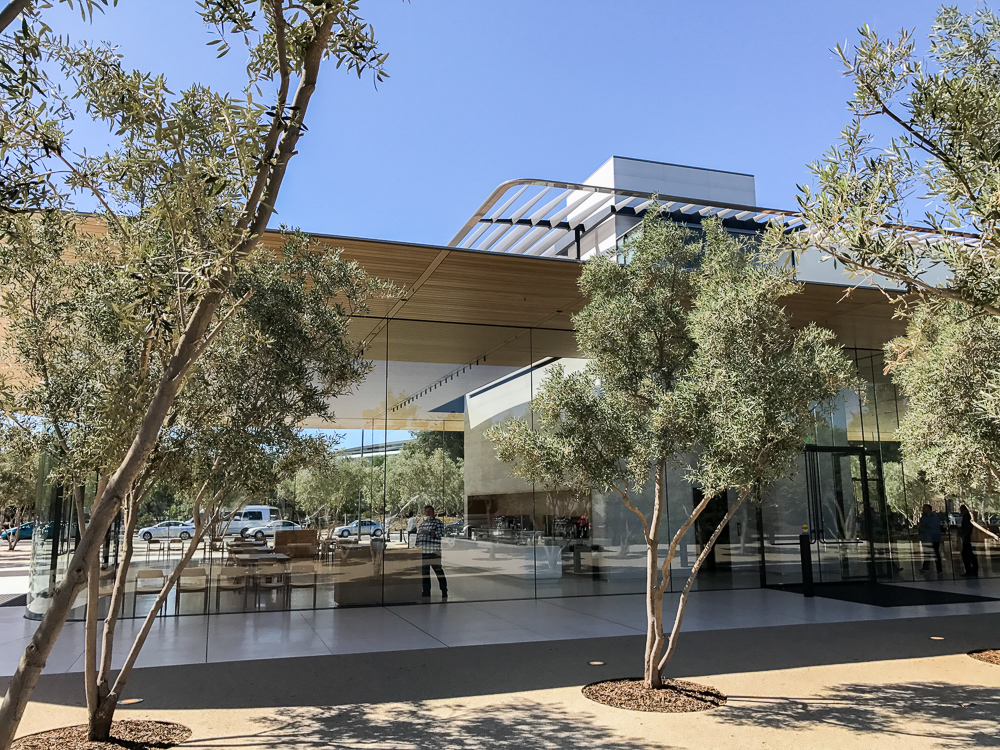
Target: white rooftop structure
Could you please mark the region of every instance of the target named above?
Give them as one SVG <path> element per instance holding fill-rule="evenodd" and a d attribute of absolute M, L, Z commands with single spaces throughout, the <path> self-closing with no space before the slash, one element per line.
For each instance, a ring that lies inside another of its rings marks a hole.
<path fill-rule="evenodd" d="M 510 180 L 499 185 L 450 242 L 449 246 L 494 252 L 585 259 L 597 252 L 613 252 L 619 239 L 638 223 L 656 195 L 657 202 L 678 222 L 698 224 L 704 216 L 718 215 L 730 228 L 755 231 L 774 218 L 793 224 L 798 221 L 792 212 L 757 208 L 753 175 L 613 156 L 581 183 L 531 179 Z"/>
<path fill-rule="evenodd" d="M 499 185 L 447 245 L 451 247 L 499 253 L 585 260 L 599 253 L 613 253 L 630 230 L 637 225 L 655 200 L 676 224 L 698 227 L 704 218 L 716 216 L 729 231 L 756 233 L 775 221 L 791 232 L 805 227 L 797 211 L 757 207 L 754 175 L 613 156 L 581 183 L 533 179 L 513 179 Z M 860 280 L 850 278 L 843 268 L 817 252 L 796 257 L 796 277 L 800 280 L 856 287 Z M 906 226 L 896 228 L 905 231 L 913 243 L 932 242 L 940 236 L 928 228 Z M 934 282 L 943 281 L 943 269 L 927 268 L 925 279 Z M 891 290 L 896 284 L 877 276 L 868 282 Z M 975 236 L 953 231 L 952 236 L 973 240 Z"/>

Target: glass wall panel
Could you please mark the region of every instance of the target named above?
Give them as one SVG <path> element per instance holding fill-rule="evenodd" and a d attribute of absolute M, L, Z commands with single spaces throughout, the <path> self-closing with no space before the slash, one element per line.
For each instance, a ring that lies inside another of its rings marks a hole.
<path fill-rule="evenodd" d="M 698 576 L 697 584 L 700 589 L 717 588 L 748 588 L 760 586 L 761 576 L 760 536 L 756 506 L 752 498 L 747 498 L 731 519 L 718 538 L 714 549 Z M 718 522 L 738 499 L 736 491 L 730 490 L 725 497 L 716 499 L 716 509 L 710 520 L 699 518 L 705 533 L 710 536 Z"/>
<path fill-rule="evenodd" d="M 437 601 L 446 592 L 451 601 L 532 598 L 535 594 L 535 548 L 540 536 L 540 522 L 536 516 L 532 483 L 513 477 L 510 466 L 498 462 L 493 445 L 486 436 L 487 428 L 513 417 L 528 419 L 532 377 L 530 333 L 527 329 L 414 321 L 393 321 L 389 328 L 389 369 L 386 425 L 390 434 L 405 434 L 409 440 L 391 461 L 386 488 L 392 511 L 415 515 L 416 532 L 404 543 L 392 539 L 386 550 L 386 562 L 413 572 L 415 583 L 390 595 L 387 579 L 386 601 Z M 445 527 L 440 542 L 424 533 L 426 505 L 431 505 Z"/>
<path fill-rule="evenodd" d="M 511 417 L 533 421 L 528 404 L 556 364 L 571 372 L 584 367 L 572 331 L 361 318 L 356 320 L 351 334 L 367 340 L 371 372 L 351 393 L 336 400 L 334 421 L 311 426 L 337 443 L 333 467 L 318 473 L 304 470 L 261 499 L 232 498 L 233 523 L 213 530 L 195 552 L 180 591 L 170 592 L 164 615 L 296 609 L 438 601 L 445 590 L 456 601 L 641 593 L 645 586 L 645 549 L 641 520 L 615 495 L 525 482 L 499 461 L 485 431 Z M 853 351 L 865 393 L 845 392 L 811 437 L 791 476 L 762 491 L 758 503 L 747 501 L 722 533 L 696 579 L 695 589 L 720 589 L 801 583 L 800 534 L 808 527 L 814 577 L 819 582 L 941 579 L 962 573 L 957 508 L 963 500 L 975 508 L 983 525 L 1000 532 L 994 500 L 942 496 L 903 457 L 895 434 L 906 405 L 885 370 L 881 351 Z M 124 616 L 144 616 L 161 584 L 190 545 L 183 528 L 191 506 L 157 488 L 147 501 L 133 544 Z M 42 462 L 30 570 L 29 616 L 41 616 L 54 585 L 62 578 L 80 536 L 72 490 L 44 481 L 50 465 Z M 713 500 L 681 541 L 671 569 L 671 590 L 680 590 L 716 525 L 736 499 L 732 491 Z M 702 496 L 672 464 L 666 472 L 667 499 L 661 532 L 661 554 Z M 119 518 L 101 550 L 101 617 L 108 605 L 113 577 L 126 542 Z M 918 531 L 920 509 L 927 502 L 943 520 L 942 572 Z M 1000 544 L 978 533 L 975 542 L 982 577 L 1000 575 Z M 443 526 L 440 549 L 419 532 L 429 504 Z M 649 518 L 653 503 L 653 480 L 630 491 L 630 502 Z M 273 519 L 300 526 L 245 540 L 240 532 Z M 81 593 L 71 617 L 83 618 L 85 593 Z M 88 508 L 96 489 L 92 481 L 82 489 Z"/>
<path fill-rule="evenodd" d="M 366 335 L 369 344 L 366 355 L 373 367 L 362 383 L 348 396 L 338 398 L 333 405 L 336 417 L 334 428 L 339 451 L 330 483 L 331 505 L 337 511 L 329 527 L 321 532 L 314 564 L 315 578 L 310 580 L 310 571 L 305 561 L 295 558 L 289 567 L 289 603 L 295 608 L 311 606 L 310 596 L 317 607 L 375 605 L 384 603 L 384 577 L 388 561 L 385 549 L 390 530 L 385 488 L 392 443 L 386 428 L 387 383 L 389 375 L 388 350 L 391 333 L 389 321 L 374 321 L 375 325 Z M 362 327 L 353 334 L 363 335 Z"/>
<path fill-rule="evenodd" d="M 536 592 L 539 597 L 573 596 L 606 593 L 616 590 L 614 583 L 623 564 L 634 563 L 620 556 L 621 542 L 612 531 L 620 526 L 617 514 L 623 511 L 632 515 L 615 495 L 605 496 L 598 493 L 582 492 L 568 487 L 539 485 L 535 485 L 535 525 L 539 532 L 535 545 Z M 531 332 L 533 361 L 532 396 L 537 395 L 553 366 L 559 365 L 568 373 L 584 368 L 586 362 L 578 356 L 574 331 L 536 329 Z"/>
<path fill-rule="evenodd" d="M 764 560 L 766 586 L 777 586 L 802 583 L 802 573 L 799 538 L 804 529 L 814 529 L 810 508 L 806 477 L 806 466 L 805 453 L 797 459 L 792 475 L 764 489 L 761 494 L 760 519 L 763 538 L 761 544 Z"/>
<path fill-rule="evenodd" d="M 84 511 L 84 526 L 94 499 L 97 478 L 76 489 L 61 485 L 52 479 L 57 461 L 51 456 L 44 454 L 39 459 L 34 524 L 31 540 L 31 556 L 29 566 L 29 587 L 27 595 L 27 617 L 40 620 L 46 609 L 54 587 L 63 580 L 80 539 L 80 524 L 75 492 L 78 492 Z M 120 550 L 120 519 L 116 519 L 104 540 L 98 557 L 102 583 L 102 597 L 111 593 L 105 582 L 114 575 Z M 83 619 L 85 613 L 86 591 L 77 594 L 69 619 Z M 103 599 L 100 617 L 106 614 L 107 599 Z"/>
<path fill-rule="evenodd" d="M 686 480 L 682 468 L 668 463 L 666 477 L 667 500 L 665 519 L 661 536 L 661 562 L 673 537 L 702 498 L 701 490 Z M 671 590 L 677 591 L 683 588 L 704 543 L 712 531 L 706 531 L 709 521 L 701 517 L 681 538 L 676 555 L 671 564 Z M 693 587 L 706 586 L 714 589 L 713 581 L 719 572 L 714 551 L 711 557 L 702 568 L 702 573 L 708 568 L 713 569 L 705 581 L 700 574 Z M 721 498 L 715 498 L 703 512 L 711 515 L 727 502 Z M 643 494 L 647 507 L 652 508 L 653 482 L 649 480 Z M 643 544 L 640 531 L 639 545 Z"/>

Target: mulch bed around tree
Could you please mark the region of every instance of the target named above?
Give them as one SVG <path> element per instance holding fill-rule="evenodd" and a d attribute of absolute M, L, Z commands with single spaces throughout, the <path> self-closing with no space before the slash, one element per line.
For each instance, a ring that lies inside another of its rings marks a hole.
<path fill-rule="evenodd" d="M 969 656 L 978 660 L 995 665 L 1000 666 L 1000 650 L 981 650 L 969 652 Z"/>
<path fill-rule="evenodd" d="M 647 689 L 641 679 L 620 679 L 593 683 L 582 688 L 584 696 L 596 702 L 615 707 L 638 711 L 671 713 L 694 712 L 712 709 L 724 705 L 727 700 L 726 696 L 714 688 L 683 680 L 665 679 L 661 689 Z"/>
<path fill-rule="evenodd" d="M 131 750 L 157 750 L 174 747 L 188 739 L 192 733 L 190 729 L 180 724 L 156 721 L 140 720 L 113 721 L 110 742 L 92 742 L 87 740 L 87 725 L 82 725 L 60 728 L 22 737 L 14 742 L 11 750 L 120 750 L 124 748 Z"/>

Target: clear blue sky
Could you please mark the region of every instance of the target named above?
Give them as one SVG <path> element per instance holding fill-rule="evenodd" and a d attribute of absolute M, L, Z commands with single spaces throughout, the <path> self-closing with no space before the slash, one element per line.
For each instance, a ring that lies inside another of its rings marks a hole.
<path fill-rule="evenodd" d="M 845 102 L 850 92 L 831 47 L 857 39 L 856 28 L 865 22 L 886 34 L 907 26 L 926 34 L 939 3 L 923 1 L 660 2 L 571 0 L 376 0 L 362 3 L 361 14 L 371 21 L 388 56 L 389 79 L 378 87 L 327 66 L 308 119 L 309 131 L 292 163 L 279 203 L 280 223 L 333 234 L 444 244 L 500 181 L 521 176 L 579 181 L 613 154 L 755 174 L 760 206 L 794 207 L 795 184 L 809 179 L 805 164 L 821 155 L 846 121 Z M 190 0 L 124 0 L 89 26 L 63 6 L 46 13 L 52 27 L 75 38 L 109 39 L 119 45 L 130 66 L 165 73 L 175 91 L 195 81 L 234 91 L 240 87 L 239 54 L 217 63 Z M 97 149 L 102 135 L 81 122 L 76 143 Z"/>

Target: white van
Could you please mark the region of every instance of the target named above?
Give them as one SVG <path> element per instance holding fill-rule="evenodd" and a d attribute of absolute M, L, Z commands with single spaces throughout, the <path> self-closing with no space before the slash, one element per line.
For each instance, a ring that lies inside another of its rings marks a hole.
<path fill-rule="evenodd" d="M 249 505 L 236 512 L 223 535 L 230 536 L 243 536 L 246 530 L 255 526 L 261 526 L 271 521 L 281 520 L 281 513 L 279 508 L 271 506 Z"/>

